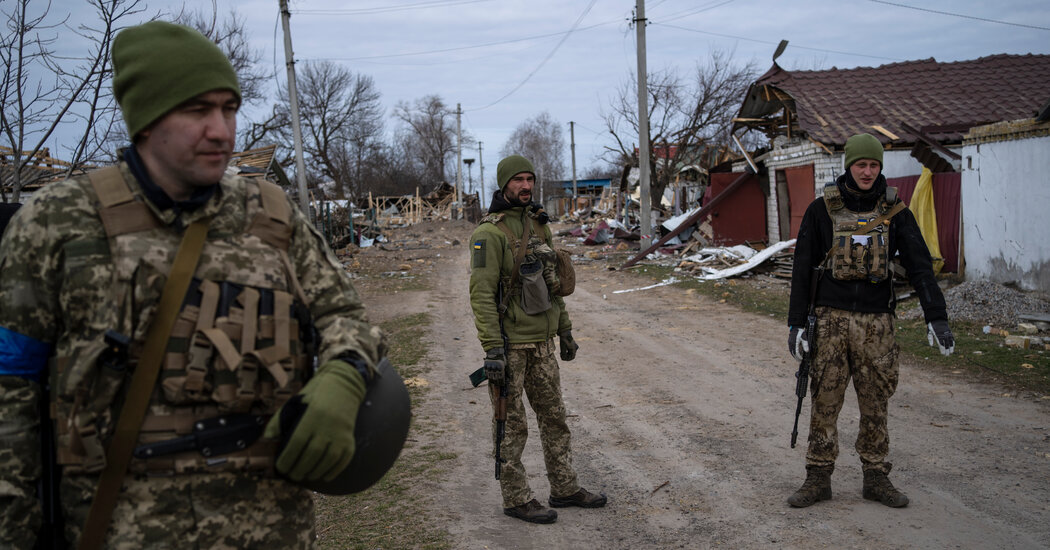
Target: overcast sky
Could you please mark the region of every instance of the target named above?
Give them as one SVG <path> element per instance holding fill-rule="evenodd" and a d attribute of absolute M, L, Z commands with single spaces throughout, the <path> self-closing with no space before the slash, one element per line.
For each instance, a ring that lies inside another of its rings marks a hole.
<path fill-rule="evenodd" d="M 290 0 L 292 44 L 297 62 L 327 59 L 373 78 L 389 115 L 396 103 L 437 93 L 448 105 L 463 105 L 463 127 L 475 137 L 464 157 L 477 157 L 477 139 L 482 142 L 485 177 L 491 188 L 500 151 L 516 125 L 546 110 L 565 128 L 566 150 L 569 142 L 569 121 L 575 121 L 577 173 L 594 164 L 604 145 L 612 145 L 601 118 L 617 88 L 637 67 L 635 30 L 630 23 L 636 2 L 628 0 Z M 941 62 L 973 59 L 994 54 L 1050 53 L 1050 3 L 1045 0 L 900 0 L 892 2 L 865 0 L 648 0 L 645 4 L 647 60 L 649 71 L 675 68 L 688 75 L 716 49 L 731 53 L 738 62 L 755 61 L 760 75 L 772 65 L 771 57 L 780 39 L 791 41 L 778 63 L 788 69 L 823 69 L 878 65 L 932 57 Z M 219 1 L 220 16 L 234 8 L 244 20 L 252 42 L 282 82 L 286 74 L 278 0 Z M 182 3 L 148 2 L 151 9 L 175 10 Z M 187 7 L 211 9 L 211 0 L 189 0 Z M 476 161 L 471 170 L 476 184 L 480 169 Z M 569 150 L 565 151 L 566 169 L 570 168 Z"/>

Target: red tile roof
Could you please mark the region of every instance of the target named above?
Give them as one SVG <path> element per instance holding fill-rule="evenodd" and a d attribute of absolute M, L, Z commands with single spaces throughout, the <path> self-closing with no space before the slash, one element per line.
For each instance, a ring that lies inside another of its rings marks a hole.
<path fill-rule="evenodd" d="M 1021 55 L 999 54 L 966 61 L 939 63 L 934 58 L 869 67 L 812 71 L 786 71 L 776 64 L 753 84 L 741 108 L 739 118 L 773 117 L 786 105 L 797 114 L 797 127 L 815 140 L 828 145 L 842 145 L 851 134 L 869 132 L 888 142 L 890 138 L 873 130 L 871 126 L 878 125 L 901 138 L 896 143 L 914 143 L 917 139 L 902 126 L 906 124 L 941 142 L 959 142 L 969 128 L 988 123 L 1034 117 L 1036 111 L 1050 99 L 1050 55 Z M 766 97 L 764 86 L 771 86 L 791 97 Z"/>

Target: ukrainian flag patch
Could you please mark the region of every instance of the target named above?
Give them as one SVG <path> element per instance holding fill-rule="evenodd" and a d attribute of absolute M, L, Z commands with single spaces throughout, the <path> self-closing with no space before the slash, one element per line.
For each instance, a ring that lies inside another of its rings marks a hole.
<path fill-rule="evenodd" d="M 486 252 L 485 251 L 486 241 L 482 239 L 474 242 L 473 245 L 473 256 L 472 267 L 477 268 L 484 268 L 486 264 L 485 259 Z"/>

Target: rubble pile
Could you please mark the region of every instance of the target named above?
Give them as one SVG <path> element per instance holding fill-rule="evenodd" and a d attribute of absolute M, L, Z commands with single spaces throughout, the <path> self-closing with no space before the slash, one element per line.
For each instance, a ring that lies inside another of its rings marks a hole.
<path fill-rule="evenodd" d="M 1050 314 L 1050 303 L 1003 285 L 987 281 L 967 281 L 949 289 L 944 293 L 949 320 L 961 320 L 1001 327 L 1015 327 L 1022 319 L 1018 315 L 1027 314 L 1035 315 L 1042 314 Z M 898 316 L 905 319 L 916 319 L 922 316 L 922 309 L 916 304 L 914 308 L 901 311 Z"/>
<path fill-rule="evenodd" d="M 689 256 L 682 257 L 677 267 L 680 270 L 702 278 L 713 278 L 717 275 L 729 276 L 746 273 L 755 274 L 761 273 L 774 277 L 790 280 L 793 261 L 793 249 L 788 245 L 774 245 L 775 249 L 763 248 L 759 250 L 746 245 L 735 245 L 737 246 L 716 248 L 706 247 Z"/>

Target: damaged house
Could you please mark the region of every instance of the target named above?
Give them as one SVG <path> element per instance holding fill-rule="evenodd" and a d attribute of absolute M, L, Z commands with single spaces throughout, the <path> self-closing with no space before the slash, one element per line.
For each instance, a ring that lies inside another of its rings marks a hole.
<path fill-rule="evenodd" d="M 1045 215 L 1038 204 L 1047 204 L 1050 143 L 1045 119 L 1050 90 L 1050 55 L 998 55 L 944 64 L 931 58 L 872 67 L 791 72 L 775 64 L 752 84 L 734 121 L 734 134 L 746 129 L 761 131 L 771 139 L 773 149 L 758 158 L 758 186 L 764 196 L 764 217 L 749 210 L 750 226 L 763 225 L 769 243 L 793 239 L 807 205 L 843 171 L 843 146 L 850 135 L 865 132 L 875 135 L 885 146 L 884 175 L 908 203 L 924 166 L 931 171 L 943 271 L 1004 282 L 1016 282 L 1029 289 L 1050 290 L 1050 277 L 1043 268 L 1050 260 L 1050 250 L 1044 231 L 1030 232 Z M 973 258 L 974 273 L 965 273 L 966 258 Z M 1010 150 L 1011 157 L 985 154 Z M 746 166 L 740 162 L 733 170 L 743 172 Z M 1024 144 L 1005 145 L 1022 139 Z"/>

